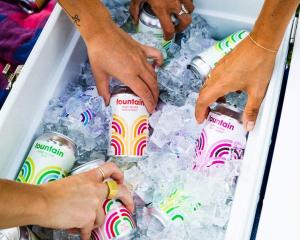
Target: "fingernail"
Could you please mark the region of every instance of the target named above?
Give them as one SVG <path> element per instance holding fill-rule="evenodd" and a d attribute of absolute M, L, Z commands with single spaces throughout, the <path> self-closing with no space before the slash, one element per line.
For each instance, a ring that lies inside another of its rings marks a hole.
<path fill-rule="evenodd" d="M 254 122 L 250 121 L 248 122 L 247 123 L 246 130 L 248 131 L 252 131 L 253 130 L 255 125 Z"/>

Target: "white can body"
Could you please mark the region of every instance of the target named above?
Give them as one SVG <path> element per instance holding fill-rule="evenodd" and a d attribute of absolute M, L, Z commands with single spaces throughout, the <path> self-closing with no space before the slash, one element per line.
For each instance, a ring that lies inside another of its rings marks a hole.
<path fill-rule="evenodd" d="M 216 167 L 216 168 L 220 167 L 230 160 L 242 160 L 243 158 L 246 145 L 246 132 L 242 124 L 237 120 L 231 117 L 218 113 L 212 111 L 208 116 L 205 124 L 200 136 L 197 140 L 196 145 L 196 159 L 193 166 L 194 170 L 202 170 L 206 168 Z"/>
<path fill-rule="evenodd" d="M 133 94 L 129 93 L 119 93 L 114 95 L 113 95 L 110 101 L 110 105 L 112 109 L 112 117 L 110 127 L 110 139 L 109 156 L 121 156 L 138 157 L 142 157 L 147 145 L 149 132 L 148 125 L 148 121 L 149 115 L 143 102 L 139 97 Z"/>
<path fill-rule="evenodd" d="M 52 181 L 60 179 L 66 176 L 70 171 L 72 167 L 75 162 L 75 153 L 73 149 L 66 145 L 56 143 L 46 138 L 44 135 L 36 139 L 28 155 L 16 180 L 19 182 L 33 184 L 43 184 Z"/>

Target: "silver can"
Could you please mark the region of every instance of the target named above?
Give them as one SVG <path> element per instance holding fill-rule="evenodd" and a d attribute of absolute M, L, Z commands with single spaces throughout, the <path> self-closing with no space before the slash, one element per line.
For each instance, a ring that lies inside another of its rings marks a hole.
<path fill-rule="evenodd" d="M 18 3 L 18 4 L 23 11 L 29 14 L 40 11 L 43 7 L 48 1 L 49 0 L 19 0 Z"/>
<path fill-rule="evenodd" d="M 164 33 L 159 20 L 156 16 L 148 3 L 145 3 L 140 14 L 139 19 L 138 28 L 138 32 L 145 33 L 153 33 L 155 37 L 161 41 L 162 43 L 162 47 L 167 51 L 170 47 L 170 46 L 174 41 L 174 37 L 173 39 L 168 41 L 164 40 Z M 177 21 L 177 20 L 173 15 L 172 18 L 174 25 L 176 25 Z"/>
<path fill-rule="evenodd" d="M 187 68 L 191 70 L 197 78 L 206 79 L 209 73 L 223 57 L 229 53 L 244 39 L 249 35 L 249 32 L 245 30 L 241 30 L 239 31 L 234 33 L 222 40 L 215 43 L 214 45 L 193 58 L 191 62 L 187 67 Z"/>
<path fill-rule="evenodd" d="M 23 226 L 21 227 L 17 227 L 5 229 L 0 229 L 0 240 L 38 240 L 38 239 L 34 234 L 28 227 Z"/>
<path fill-rule="evenodd" d="M 42 135 L 35 140 L 18 176 L 16 181 L 24 183 L 35 184 L 40 185 L 52 181 L 60 179 L 64 177 L 69 173 L 72 168 L 74 164 L 76 159 L 75 157 L 76 145 L 71 139 L 64 135 L 56 132 L 50 132 Z"/>
<path fill-rule="evenodd" d="M 80 165 L 73 168 L 71 172 L 71 175 L 76 175 L 82 173 L 87 172 L 91 170 L 95 169 L 102 166 L 105 162 L 105 158 L 103 154 L 103 159 L 96 159 L 85 163 Z"/>

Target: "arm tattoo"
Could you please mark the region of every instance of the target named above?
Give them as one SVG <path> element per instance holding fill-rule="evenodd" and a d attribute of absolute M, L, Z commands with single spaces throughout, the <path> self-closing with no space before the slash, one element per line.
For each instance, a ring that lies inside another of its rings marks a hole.
<path fill-rule="evenodd" d="M 78 14 L 75 14 L 73 17 L 60 2 L 59 0 L 58 2 L 60 5 L 69 16 L 72 20 L 75 25 L 79 27 L 80 26 L 79 22 L 80 24 L 80 18 Z"/>

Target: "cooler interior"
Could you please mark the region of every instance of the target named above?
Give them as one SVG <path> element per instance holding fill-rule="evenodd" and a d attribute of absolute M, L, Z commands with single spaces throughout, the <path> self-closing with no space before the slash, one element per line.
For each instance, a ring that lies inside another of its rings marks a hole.
<path fill-rule="evenodd" d="M 81 63 L 87 59 L 86 49 L 82 40 L 73 25 L 58 5 L 57 5 L 46 25 L 20 76 L 0 113 L 0 130 L 1 134 L 0 143 L 0 174 L 2 178 L 14 179 L 34 139 L 35 132 L 40 122 L 50 99 L 62 93 L 69 79 L 73 79 L 79 72 Z M 273 126 L 287 53 L 289 34 L 289 28 L 278 54 L 276 64 L 271 82 L 263 105 L 261 109 L 255 130 L 249 134 L 247 146 L 232 208 L 226 236 L 226 240 L 234 240 L 249 239 L 259 194 L 260 187 L 267 157 Z M 244 29 L 251 29 L 264 1 L 255 0 L 246 2 L 238 0 L 216 1 L 200 1 L 195 1 L 196 8 L 214 29 L 216 38 L 222 38 L 237 30 Z"/>

